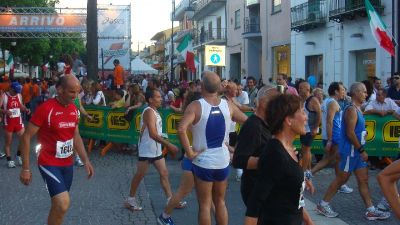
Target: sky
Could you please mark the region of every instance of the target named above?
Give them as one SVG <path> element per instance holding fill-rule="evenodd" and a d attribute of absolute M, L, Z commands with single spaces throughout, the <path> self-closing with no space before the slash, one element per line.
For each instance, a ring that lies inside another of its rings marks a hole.
<path fill-rule="evenodd" d="M 108 4 L 112 3 L 115 5 L 127 5 L 131 4 L 131 14 L 132 16 L 131 21 L 132 25 L 131 29 L 132 35 L 132 47 L 134 51 L 137 50 L 138 41 L 139 43 L 139 48 L 142 49 L 146 46 L 148 46 L 152 43 L 150 39 L 157 33 L 160 31 L 171 28 L 171 23 L 170 16 L 172 9 L 172 0 L 117 0 L 112 1 L 108 0 L 97 0 L 98 4 Z M 86 8 L 87 4 L 87 0 L 61 0 L 57 7 L 82 8 Z M 181 0 L 176 0 L 176 6 L 180 1 Z M 179 24 L 175 23 L 174 25 L 176 26 Z"/>

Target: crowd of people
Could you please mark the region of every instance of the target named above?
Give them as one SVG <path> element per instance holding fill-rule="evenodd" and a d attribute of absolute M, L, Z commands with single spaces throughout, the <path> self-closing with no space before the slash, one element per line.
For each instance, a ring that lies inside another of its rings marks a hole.
<path fill-rule="evenodd" d="M 143 210 L 135 196 L 139 185 L 151 164 L 157 169 L 166 198 L 166 208 L 157 220 L 160 225 L 174 225 L 171 214 L 174 208 L 186 207 L 185 196 L 195 188 L 199 207 L 198 224 L 210 225 L 214 214 L 218 225 L 228 225 L 228 213 L 225 202 L 228 178 L 231 164 L 236 170 L 236 180 L 241 182 L 241 197 L 246 208 L 244 224 L 314 224 L 304 207 L 304 190 L 314 193 L 313 175 L 330 164 L 335 168 L 335 174 L 327 190 L 323 198 L 317 205 L 317 212 L 327 217 L 335 217 L 339 214 L 333 210 L 330 203 L 336 193 L 352 194 L 353 190 L 345 184 L 353 172 L 357 178 L 358 188 L 366 208 L 364 216 L 369 220 L 381 220 L 389 218 L 391 208 L 398 217 L 400 213 L 399 199 L 395 185 L 400 169 L 397 161 L 378 175 L 384 196 L 376 207 L 372 202 L 368 186 L 368 155 L 364 148 L 366 144 L 365 114 L 390 115 L 400 119 L 400 74 L 394 74 L 388 87 L 383 87 L 379 78 L 353 83 L 347 91 L 341 82 L 333 82 L 329 85 L 326 97 L 323 89 L 301 79 L 292 84 L 287 75 L 279 74 L 275 80 L 266 85 L 250 76 L 237 81 L 221 80 L 217 74 L 207 71 L 202 74 L 202 80 L 171 82 L 147 75 L 125 78 L 118 60 L 114 60 L 115 69 L 113 75 L 93 81 L 75 71 L 73 57 L 68 57 L 62 71 L 47 79 L 32 79 L 0 80 L 1 97 L 0 104 L 5 133 L 5 153 L 1 153 L 1 157 L 6 156 L 8 168 L 15 168 L 16 164 L 12 158 L 11 142 L 14 132 L 20 139 L 20 145 L 16 154 L 16 161 L 22 168 L 20 177 L 22 183 L 28 185 L 32 180 L 29 159 L 30 139 L 38 134 L 38 161 L 39 169 L 48 189 L 52 202 L 47 224 L 61 224 L 70 205 L 69 192 L 72 181 L 73 161 L 86 168 L 89 177 L 93 176 L 94 170 L 86 153 L 78 127 L 80 115 L 92 119 L 83 106 L 92 105 L 125 109 L 125 120 L 131 121 L 136 110 L 141 110 L 140 132 L 137 168 L 131 182 L 129 196 L 124 203 L 126 208 L 133 210 Z M 180 186 L 175 194 L 171 189 L 162 146 L 175 154 L 181 150 L 164 136 L 159 108 L 168 108 L 183 115 L 178 127 L 178 136 L 184 153 L 181 160 L 183 173 Z M 321 132 L 325 151 L 324 156 L 316 155 L 314 164 L 311 149 L 313 138 Z M 296 135 L 300 135 L 301 148 L 297 150 L 293 144 Z M 236 132 L 237 123 L 241 125 L 240 132 Z M 244 112 L 253 112 L 248 118 Z M 26 130 L 24 120 L 29 121 Z M 78 68 L 85 67 L 80 63 Z"/>

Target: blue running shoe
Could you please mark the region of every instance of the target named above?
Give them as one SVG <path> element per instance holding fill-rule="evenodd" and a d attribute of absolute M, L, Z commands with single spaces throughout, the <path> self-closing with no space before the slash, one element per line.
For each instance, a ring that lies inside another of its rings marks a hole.
<path fill-rule="evenodd" d="M 161 225 L 175 225 L 171 217 L 167 218 L 163 218 L 162 213 L 157 219 L 158 224 Z"/>

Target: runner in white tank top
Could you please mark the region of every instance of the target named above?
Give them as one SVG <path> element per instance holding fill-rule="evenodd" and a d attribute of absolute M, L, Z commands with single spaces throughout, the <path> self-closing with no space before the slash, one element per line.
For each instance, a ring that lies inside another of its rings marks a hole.
<path fill-rule="evenodd" d="M 146 107 L 143 111 L 141 115 L 140 126 L 142 131 L 139 140 L 138 148 L 139 152 L 139 157 L 147 157 L 152 158 L 160 156 L 162 154 L 161 145 L 161 144 L 156 142 L 155 140 L 150 137 L 149 130 L 146 126 L 144 128 L 143 120 L 143 116 L 146 111 L 149 110 L 153 111 L 156 117 L 156 124 L 157 134 L 161 136 L 162 134 L 162 120 L 160 115 L 157 111 L 150 107 Z"/>

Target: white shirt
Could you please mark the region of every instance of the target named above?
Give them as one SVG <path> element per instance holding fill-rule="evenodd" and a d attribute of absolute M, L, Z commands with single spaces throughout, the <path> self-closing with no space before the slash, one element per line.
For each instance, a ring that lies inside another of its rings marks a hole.
<path fill-rule="evenodd" d="M 376 100 L 370 101 L 368 105 L 366 106 L 365 111 L 371 110 L 375 109 L 373 110 L 387 111 L 392 110 L 396 111 L 398 108 L 397 104 L 391 99 L 389 98 L 385 98 L 385 101 L 382 103 L 381 103 Z"/>
<path fill-rule="evenodd" d="M 93 100 L 93 104 L 95 105 L 99 105 L 102 100 L 102 104 L 100 105 L 105 106 L 106 106 L 106 102 L 104 94 L 102 91 L 97 91 L 95 98 Z"/>
<path fill-rule="evenodd" d="M 58 62 L 57 65 L 57 70 L 60 74 L 61 73 L 64 71 L 65 63 L 63 62 Z"/>
<path fill-rule="evenodd" d="M 148 107 L 143 110 L 140 121 L 140 125 L 142 132 L 140 138 L 139 136 L 139 140 L 138 147 L 139 157 L 145 157 L 154 158 L 159 156 L 162 154 L 161 145 L 161 144 L 156 142 L 155 140 L 150 137 L 149 131 L 147 125 L 143 130 L 143 128 L 144 125 L 143 120 L 143 116 L 146 110 L 152 110 L 156 117 L 156 130 L 158 135 L 162 136 L 162 120 L 160 114 L 152 108 Z"/>
<path fill-rule="evenodd" d="M 143 79 L 141 84 L 143 92 L 145 93 L 148 85 L 148 83 L 147 79 Z"/>
<path fill-rule="evenodd" d="M 248 93 L 246 91 L 242 91 L 240 95 L 236 97 L 235 97 L 238 102 L 243 105 L 247 105 L 249 104 L 249 100 Z"/>
<path fill-rule="evenodd" d="M 246 79 L 242 79 L 241 82 L 241 84 L 243 88 L 246 87 L 247 80 Z"/>
<path fill-rule="evenodd" d="M 193 148 L 195 151 L 205 150 L 192 161 L 197 166 L 208 169 L 222 169 L 228 167 L 230 159 L 228 149 L 225 144 L 229 139 L 229 133 L 232 121 L 228 104 L 226 100 L 222 99 L 220 103 L 215 106 L 211 105 L 203 99 L 198 100 L 201 106 L 201 117 L 199 121 L 192 126 Z"/>

